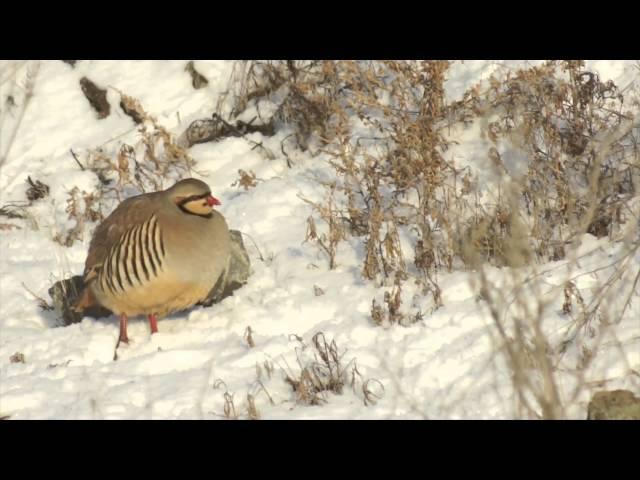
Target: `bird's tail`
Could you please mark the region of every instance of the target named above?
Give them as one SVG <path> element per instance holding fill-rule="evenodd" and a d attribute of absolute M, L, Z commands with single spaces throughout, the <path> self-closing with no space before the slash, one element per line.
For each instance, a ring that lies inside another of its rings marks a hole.
<path fill-rule="evenodd" d="M 84 289 L 78 299 L 72 307 L 71 307 L 73 311 L 77 313 L 81 313 L 85 311 L 85 310 L 98 304 L 96 299 L 89 285 L 85 285 Z"/>

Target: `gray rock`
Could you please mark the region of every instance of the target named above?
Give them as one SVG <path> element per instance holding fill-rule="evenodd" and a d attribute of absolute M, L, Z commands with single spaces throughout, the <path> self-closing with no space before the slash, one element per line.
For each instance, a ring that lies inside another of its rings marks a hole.
<path fill-rule="evenodd" d="M 227 297 L 247 282 L 251 272 L 249 257 L 243 242 L 241 232 L 234 230 L 230 230 L 231 238 L 231 254 L 228 267 L 213 287 L 205 300 L 200 304 L 206 307 L 218 302 Z M 57 282 L 48 290 L 53 302 L 55 310 L 62 320 L 62 324 L 66 326 L 81 321 L 83 317 L 88 316 L 95 318 L 107 317 L 113 314 L 110 310 L 99 306 L 89 308 L 80 313 L 73 311 L 72 307 L 77 301 L 82 292 L 83 286 L 83 277 L 78 275 Z"/>
<path fill-rule="evenodd" d="M 604 391 L 598 392 L 593 396 L 588 408 L 588 414 L 587 419 L 592 420 L 640 420 L 640 398 L 636 397 L 630 390 L 615 390 L 613 391 Z"/>
<path fill-rule="evenodd" d="M 241 232 L 234 230 L 230 230 L 231 240 L 231 253 L 228 267 L 213 287 L 205 300 L 201 304 L 205 306 L 209 306 L 220 301 L 230 295 L 236 290 L 246 283 L 250 274 L 250 260 L 242 239 Z"/>

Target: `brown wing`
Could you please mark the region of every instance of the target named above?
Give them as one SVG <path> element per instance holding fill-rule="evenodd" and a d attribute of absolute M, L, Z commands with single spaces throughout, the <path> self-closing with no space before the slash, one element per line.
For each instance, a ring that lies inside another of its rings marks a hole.
<path fill-rule="evenodd" d="M 158 208 L 158 200 L 157 193 L 153 193 L 129 198 L 121 203 L 95 230 L 91 241 L 87 258 L 85 263 L 84 278 L 85 284 L 95 277 L 98 270 L 102 265 L 112 246 L 118 242 L 123 234 L 127 232 L 130 228 L 147 220 Z"/>

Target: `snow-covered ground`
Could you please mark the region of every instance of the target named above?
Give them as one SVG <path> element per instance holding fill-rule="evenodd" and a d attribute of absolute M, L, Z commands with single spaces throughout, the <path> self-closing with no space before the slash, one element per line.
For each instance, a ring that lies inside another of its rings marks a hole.
<path fill-rule="evenodd" d="M 325 192 L 313 177 L 329 173 L 324 163 L 300 152 L 289 169 L 279 147 L 285 132 L 269 138 L 256 134 L 248 136 L 277 154 L 271 161 L 244 139 L 234 138 L 193 146 L 189 152 L 197 162 L 195 175 L 209 183 L 230 226 L 253 238 L 244 237 L 254 270 L 247 284 L 219 304 L 175 314 L 159 320 L 159 334 L 151 336 L 144 317 L 130 320 L 129 345 L 119 347 L 117 362 L 113 358 L 118 332 L 117 318 L 85 318 L 81 323 L 59 328 L 55 312 L 42 310 L 27 289 L 44 298 L 53 282 L 82 272 L 92 229 L 69 248 L 52 240 L 58 230 L 69 227 L 66 209 L 67 192 L 75 186 L 89 193 L 99 181 L 91 171 L 81 171 L 71 154 L 102 146 L 110 154 L 123 142 L 133 144 L 140 138 L 134 123 L 117 106 L 121 99 L 115 88 L 135 98 L 173 134 L 178 135 L 195 119 L 210 117 L 232 71 L 232 61 L 196 61 L 196 68 L 210 81 L 207 87 L 194 91 L 183 61 L 81 61 L 73 68 L 61 61 L 0 62 L 0 88 L 3 122 L 0 126 L 0 158 L 7 157 L 0 167 L 0 206 L 25 199 L 27 175 L 50 186 L 50 195 L 33 203 L 28 220 L 0 218 L 0 223 L 21 226 L 0 230 L 0 415 L 16 419 L 224 419 L 225 392 L 232 393 L 237 414 L 246 419 L 249 394 L 253 397 L 261 419 L 327 418 L 357 419 L 419 418 L 513 418 L 517 415 L 509 370 L 497 351 L 490 312 L 479 301 L 474 272 L 456 272 L 439 276 L 444 306 L 431 314 L 428 301 L 408 282 L 403 290 L 403 306 L 424 313 L 423 320 L 411 326 L 383 328 L 373 324 L 370 313 L 372 298 L 380 300 L 384 291 L 361 277 L 363 246 L 356 238 L 339 245 L 336 270 L 329 270 L 326 258 L 312 242 L 304 242 L 310 208 L 300 197 L 320 202 Z M 582 381 L 593 387 L 640 389 L 640 358 L 640 308 L 636 297 L 620 323 L 605 331 Z M 345 351 L 344 364 L 354 361 L 361 376 L 340 395 L 326 394 L 326 402 L 317 406 L 299 405 L 284 372 L 299 373 L 298 356 L 310 355 L 312 337 L 319 331 Z M 544 323 L 551 340 L 560 340 L 573 322 L 561 312 L 568 261 L 538 266 L 535 272 L 544 278 L 542 291 L 523 291 L 531 299 L 549 301 Z M 450 71 L 446 96 L 451 100 L 498 69 L 520 67 L 528 62 L 457 62 Z M 610 264 L 624 246 L 586 236 L 579 250 L 580 260 L 570 273 L 572 277 Z M 79 79 L 85 75 L 101 86 L 107 86 L 112 115 L 100 121 L 79 88 Z M 588 62 L 603 77 L 625 87 L 638 77 L 637 62 Z M 576 346 L 566 352 L 558 369 L 561 397 L 567 400 L 577 380 L 572 372 L 581 351 Z M 566 406 L 569 418 L 584 418 L 591 389 L 586 389 Z M 457 162 L 471 163 L 477 143 L 471 138 L 451 151 Z M 13 139 L 23 97 L 25 72 L 32 71 L 33 93 Z M 246 191 L 233 185 L 240 169 L 257 173 L 257 186 Z M 586 290 L 607 278 L 605 271 L 578 277 L 577 288 Z M 515 272 L 489 268 L 492 281 L 496 286 Z M 378 402 L 365 404 L 362 385 L 366 379 Z M 252 327 L 253 348 L 245 340 L 246 327 Z M 24 363 L 9 360 L 17 352 L 24 354 Z M 7 94 L 16 99 L 14 107 L 6 103 Z M 640 257 L 631 258 L 637 272 Z M 585 338 L 584 345 L 593 346 L 596 341 Z M 524 279 L 534 271 L 519 271 Z M 621 285 L 631 288 L 632 277 Z"/>

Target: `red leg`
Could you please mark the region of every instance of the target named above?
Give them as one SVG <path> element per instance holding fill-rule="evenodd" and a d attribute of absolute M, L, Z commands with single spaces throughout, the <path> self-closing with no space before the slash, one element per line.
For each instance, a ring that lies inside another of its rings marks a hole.
<path fill-rule="evenodd" d="M 149 315 L 148 316 L 148 317 L 151 329 L 151 333 L 158 333 L 157 320 L 157 315 L 153 314 Z"/>
<path fill-rule="evenodd" d="M 128 337 L 127 334 L 127 325 L 128 319 L 126 314 L 122 314 L 120 317 L 120 327 L 119 342 L 123 342 L 127 344 L 129 343 Z"/>

